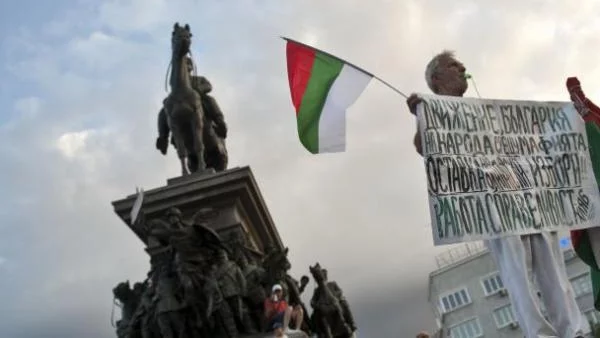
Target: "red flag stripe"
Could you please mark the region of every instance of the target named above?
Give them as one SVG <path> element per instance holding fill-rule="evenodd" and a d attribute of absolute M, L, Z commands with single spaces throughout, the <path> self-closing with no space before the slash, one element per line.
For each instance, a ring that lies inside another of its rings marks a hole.
<path fill-rule="evenodd" d="M 573 248 L 575 248 L 575 249 L 580 246 L 581 239 L 584 232 L 584 230 L 573 230 L 575 231 L 571 231 L 571 240 Z"/>
<path fill-rule="evenodd" d="M 294 106 L 296 111 L 296 116 L 299 113 L 302 100 L 310 79 L 315 58 L 315 50 L 312 49 L 305 46 L 288 41 L 286 48 L 287 59 L 288 77 L 292 100 Z"/>

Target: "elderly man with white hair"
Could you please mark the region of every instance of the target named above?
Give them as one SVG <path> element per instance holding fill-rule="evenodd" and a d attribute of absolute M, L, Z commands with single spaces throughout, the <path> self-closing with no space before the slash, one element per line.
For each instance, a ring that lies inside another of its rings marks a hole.
<path fill-rule="evenodd" d="M 527 338 L 542 337 L 571 338 L 583 337 L 583 334 L 590 332 L 589 324 L 578 308 L 572 288 L 566 274 L 566 269 L 557 234 L 553 232 L 542 232 L 544 233 L 498 238 L 485 241 L 494 259 L 505 287 L 509 293 L 518 322 Z M 436 95 L 455 96 L 463 96 L 468 87 L 467 78 L 464 65 L 455 58 L 452 52 L 445 51 L 435 56 L 428 64 L 425 73 L 428 86 Z M 533 273 L 547 310 L 548 320 L 543 315 L 531 284 L 530 271 Z M 413 93 L 407 100 L 407 104 L 412 114 L 416 114 L 416 108 L 421 99 Z M 417 152 L 422 155 L 422 147 L 420 134 L 418 128 L 413 141 Z"/>

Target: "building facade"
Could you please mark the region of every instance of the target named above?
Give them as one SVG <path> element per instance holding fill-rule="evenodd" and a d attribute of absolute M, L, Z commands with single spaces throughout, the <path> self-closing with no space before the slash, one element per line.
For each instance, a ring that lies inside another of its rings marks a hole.
<path fill-rule="evenodd" d="M 481 242 L 472 242 L 452 249 L 436 258 L 438 268 L 429 275 L 429 301 L 432 306 L 440 332 L 442 337 L 467 338 L 523 337 L 524 336 L 515 318 L 511 302 L 505 289 L 494 262 L 489 252 Z M 591 323 L 600 323 L 600 314 L 593 309 L 592 287 L 588 267 L 576 255 L 570 245 L 565 244 L 563 252 L 568 274 L 580 308 Z M 544 312 L 543 304 L 540 298 L 540 303 Z M 539 291 L 533 290 L 539 296 Z"/>

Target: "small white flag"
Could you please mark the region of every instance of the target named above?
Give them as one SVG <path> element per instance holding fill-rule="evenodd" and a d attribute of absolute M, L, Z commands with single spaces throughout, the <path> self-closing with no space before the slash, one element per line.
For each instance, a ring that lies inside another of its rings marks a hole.
<path fill-rule="evenodd" d="M 141 210 L 142 204 L 143 204 L 144 194 L 143 188 L 136 188 L 137 197 L 132 208 L 130 216 L 131 218 L 131 224 L 135 224 Z"/>

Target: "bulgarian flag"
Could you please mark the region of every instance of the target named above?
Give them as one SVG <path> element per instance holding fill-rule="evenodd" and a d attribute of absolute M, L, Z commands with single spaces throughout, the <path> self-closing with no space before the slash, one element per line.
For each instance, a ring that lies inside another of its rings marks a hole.
<path fill-rule="evenodd" d="M 567 78 L 567 86 L 572 100 L 577 110 L 583 118 L 586 123 L 586 131 L 593 170 L 597 181 L 600 183 L 600 108 L 587 98 L 586 98 L 576 77 Z M 577 254 L 590 268 L 590 272 L 594 297 L 594 308 L 600 312 L 600 227 L 595 227 L 586 229 L 571 231 L 571 240 L 574 248 Z"/>
<path fill-rule="evenodd" d="M 374 76 L 367 72 L 336 57 L 299 42 L 284 38 L 287 42 L 286 52 L 288 76 L 292 100 L 296 113 L 298 134 L 301 142 L 307 150 L 313 154 L 343 152 L 346 146 L 346 111 L 359 97 Z"/>

